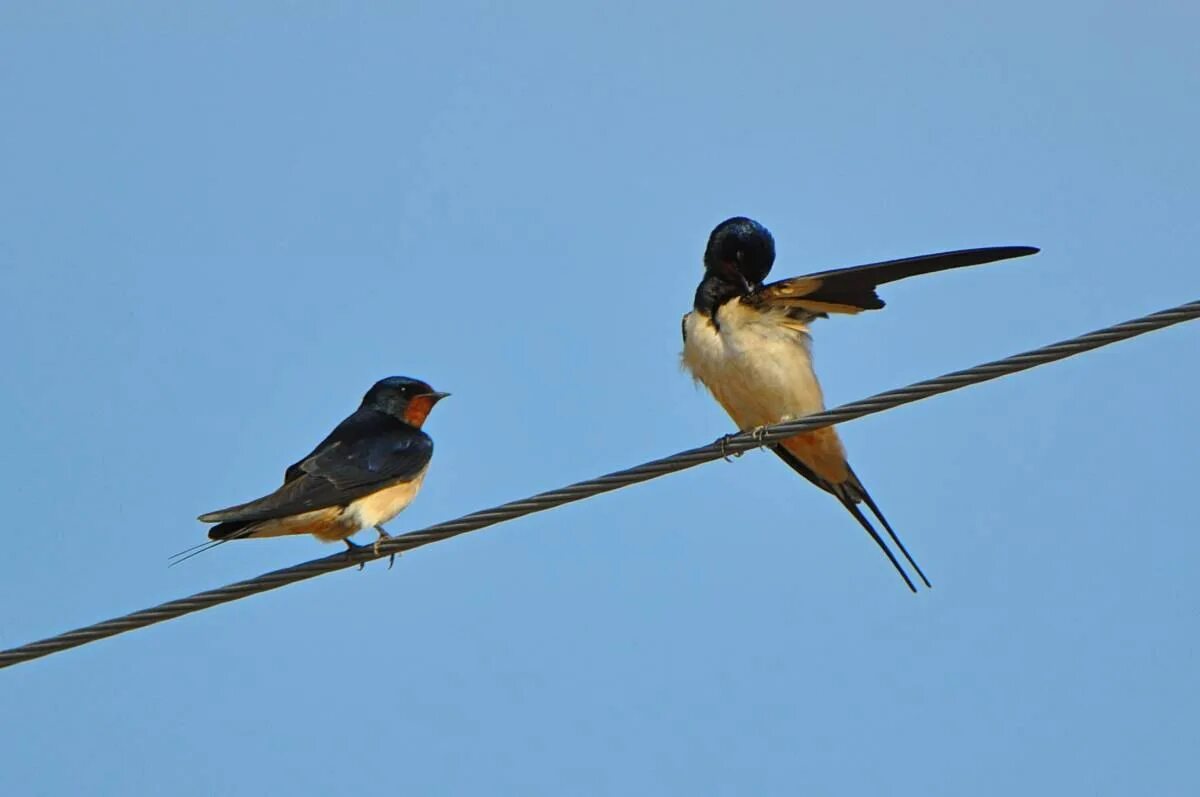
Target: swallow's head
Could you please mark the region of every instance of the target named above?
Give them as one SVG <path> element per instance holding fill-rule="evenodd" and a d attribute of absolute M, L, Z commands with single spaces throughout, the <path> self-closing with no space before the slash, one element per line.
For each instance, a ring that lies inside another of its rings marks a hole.
<path fill-rule="evenodd" d="M 705 273 L 716 275 L 749 293 L 762 284 L 772 267 L 775 257 L 775 247 L 772 235 L 766 228 L 754 220 L 744 217 L 734 217 L 721 222 L 710 234 L 704 257 Z"/>
<path fill-rule="evenodd" d="M 390 415 L 419 429 L 435 403 L 451 394 L 437 391 L 423 381 L 406 377 L 394 376 L 380 380 L 368 391 L 363 400 L 362 407 Z"/>

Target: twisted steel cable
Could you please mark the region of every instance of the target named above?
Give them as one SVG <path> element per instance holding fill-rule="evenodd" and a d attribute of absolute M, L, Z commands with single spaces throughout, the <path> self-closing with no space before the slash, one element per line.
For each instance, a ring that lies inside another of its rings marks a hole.
<path fill-rule="evenodd" d="M 799 419 L 721 438 L 715 442 L 626 469 L 474 513 L 385 540 L 378 545 L 342 552 L 172 601 L 0 652 L 0 667 L 10 666 L 324 574 L 443 540 L 472 531 L 621 488 L 784 439 L 798 433 L 848 421 L 1076 355 L 1126 339 L 1200 317 L 1200 304 L 1198 300 L 1016 355 L 909 385 Z"/>

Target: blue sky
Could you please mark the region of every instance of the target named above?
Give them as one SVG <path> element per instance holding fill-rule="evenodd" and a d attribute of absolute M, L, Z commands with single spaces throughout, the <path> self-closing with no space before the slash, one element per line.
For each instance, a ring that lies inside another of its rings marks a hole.
<path fill-rule="evenodd" d="M 728 215 L 748 214 L 772 228 L 780 249 L 775 276 L 953 248 L 1002 244 L 1041 245 L 1040 256 L 887 286 L 888 310 L 816 327 L 817 367 L 835 404 L 1197 298 L 1200 58 L 1195 3 L 1016 3 L 951 9 L 948 4 L 636 3 L 177 4 L 8 2 L 0 10 L 0 250 L 6 534 L 0 574 L 2 648 L 334 551 L 310 539 L 244 542 L 167 569 L 167 556 L 204 538 L 196 514 L 264 493 L 384 375 L 416 375 L 453 394 L 429 420 L 437 451 L 421 498 L 391 526 L 397 533 L 712 440 L 730 427 L 723 413 L 678 369 L 679 316 L 689 308 L 707 231 Z M 347 571 L 0 672 L 0 788 L 4 793 L 359 794 L 1194 794 L 1198 788 L 1197 524 L 1194 516 L 1198 327 L 1192 324 L 842 427 L 854 466 L 936 585 L 912 597 L 841 507 L 761 451 L 410 553 L 388 570 Z"/>

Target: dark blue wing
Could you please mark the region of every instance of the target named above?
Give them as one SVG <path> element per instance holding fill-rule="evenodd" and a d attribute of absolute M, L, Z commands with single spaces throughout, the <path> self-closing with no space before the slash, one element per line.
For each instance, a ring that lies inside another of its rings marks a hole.
<path fill-rule="evenodd" d="M 431 457 L 433 444 L 429 436 L 418 430 L 406 426 L 390 433 L 353 441 L 339 441 L 313 454 L 298 464 L 300 470 L 308 477 L 326 482 L 334 489 L 343 493 L 367 486 L 377 487 L 382 483 L 414 478 L 425 468 Z"/>
<path fill-rule="evenodd" d="M 1038 253 L 1038 248 L 1025 246 L 980 248 L 939 253 L 825 271 L 767 284 L 747 298 L 749 302 L 801 309 L 818 315 L 824 312 L 854 313 L 863 310 L 882 309 L 884 304 L 875 291 L 876 286 L 922 274 L 983 264 Z"/>
<path fill-rule="evenodd" d="M 416 478 L 427 466 L 432 456 L 433 442 L 424 432 L 385 416 L 377 416 L 357 424 L 344 423 L 307 457 L 289 468 L 285 484 L 275 492 L 257 500 L 202 515 L 199 519 L 205 522 L 252 522 L 288 516 L 325 507 L 344 505 L 392 484 Z"/>

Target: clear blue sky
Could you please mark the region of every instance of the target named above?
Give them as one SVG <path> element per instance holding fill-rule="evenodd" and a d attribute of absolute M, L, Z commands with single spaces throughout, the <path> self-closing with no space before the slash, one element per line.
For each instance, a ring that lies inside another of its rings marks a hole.
<path fill-rule="evenodd" d="M 1195 3 L 1015 3 L 950 10 L 949 3 L 535 3 L 274 4 L 4 3 L 0 16 L 0 235 L 4 538 L 0 577 L 0 647 L 12 645 L 334 551 L 310 539 L 237 543 L 168 570 L 167 555 L 204 539 L 196 514 L 264 493 L 385 374 L 417 375 L 454 394 L 429 421 L 438 448 L 421 498 L 391 526 L 396 533 L 712 440 L 730 428 L 724 414 L 678 369 L 679 316 L 689 308 L 707 232 L 727 215 L 750 214 L 773 229 L 780 251 L 775 276 L 958 247 L 1033 243 L 1041 256 L 888 286 L 886 311 L 817 326 L 818 366 L 831 402 L 842 402 L 1199 297 L 1200 74 Z M 387 568 L 347 571 L 0 672 L 0 793 L 490 794 L 1196 794 L 1200 701 L 1196 392 L 1200 325 L 1187 326 L 842 427 L 855 466 L 936 585 L 912 597 L 838 504 L 761 451 L 421 550 Z"/>

